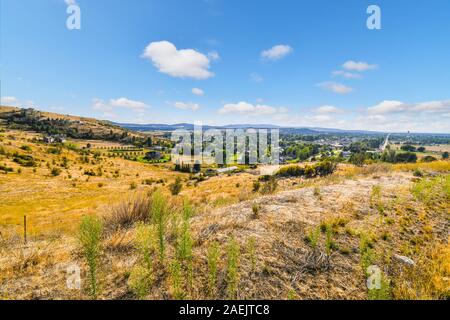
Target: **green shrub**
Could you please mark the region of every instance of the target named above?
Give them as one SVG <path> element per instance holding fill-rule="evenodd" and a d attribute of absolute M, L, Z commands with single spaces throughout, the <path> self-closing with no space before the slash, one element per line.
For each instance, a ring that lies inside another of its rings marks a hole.
<path fill-rule="evenodd" d="M 433 162 L 438 160 L 438 159 L 432 156 L 428 156 L 430 155 L 424 157 L 420 160 L 423 162 Z"/>
<path fill-rule="evenodd" d="M 52 167 L 51 174 L 53 176 L 59 176 L 61 173 L 61 169 L 60 169 L 56 167 L 54 167 L 53 169 Z"/>
<path fill-rule="evenodd" d="M 5 165 L 0 165 L 0 170 L 6 172 L 4 173 L 13 172 L 13 168 L 9 167 L 8 167 Z"/>
<path fill-rule="evenodd" d="M 189 289 L 192 289 L 193 285 L 193 255 L 192 251 L 193 241 L 191 234 L 190 227 L 190 220 L 193 214 L 193 209 L 189 203 L 185 202 L 183 206 L 182 217 L 182 222 L 181 229 L 178 235 L 176 243 L 176 255 L 182 269 L 186 276 L 185 278 Z"/>
<path fill-rule="evenodd" d="M 321 177 L 329 175 L 333 173 L 336 168 L 336 164 L 328 160 L 323 161 L 311 166 L 310 165 L 302 166 L 298 165 L 294 165 L 286 166 L 281 168 L 276 172 L 276 176 L 283 177 L 299 177 L 312 178 L 317 176 L 321 176 Z"/>
<path fill-rule="evenodd" d="M 413 163 L 417 162 L 417 156 L 415 153 L 411 152 L 404 152 L 402 153 L 396 153 L 394 162 L 397 163 Z"/>
<path fill-rule="evenodd" d="M 252 206 L 252 214 L 253 212 L 252 217 L 253 219 L 257 219 L 259 218 L 260 206 L 256 203 L 255 202 Z"/>
<path fill-rule="evenodd" d="M 361 233 L 360 236 L 360 261 L 361 267 L 365 275 L 367 276 L 367 270 L 370 265 L 372 265 L 374 260 L 375 256 L 373 249 L 373 241 L 372 237 L 371 237 L 365 233 Z"/>
<path fill-rule="evenodd" d="M 256 241 L 255 237 L 250 237 L 248 240 L 247 244 L 247 248 L 250 260 L 251 266 L 251 272 L 254 272 L 256 269 Z"/>
<path fill-rule="evenodd" d="M 239 261 L 240 249 L 239 245 L 235 239 L 231 238 L 228 244 L 227 253 L 227 287 L 228 299 L 232 300 L 237 299 L 239 280 Z"/>
<path fill-rule="evenodd" d="M 98 297 L 99 290 L 97 276 L 98 269 L 101 252 L 101 239 L 103 228 L 102 222 L 99 218 L 92 216 L 84 216 L 80 225 L 78 236 L 82 249 L 83 254 L 86 260 L 89 270 L 89 294 L 93 300 Z"/>
<path fill-rule="evenodd" d="M 267 180 L 269 181 L 265 182 L 261 190 L 261 194 L 267 195 L 265 194 L 271 194 L 275 193 L 275 192 L 278 187 L 278 183 L 275 177 L 273 176 L 272 176 Z"/>
<path fill-rule="evenodd" d="M 252 191 L 254 192 L 258 192 L 260 190 L 261 184 L 260 182 L 256 180 L 256 181 L 253 182 L 253 187 Z"/>
<path fill-rule="evenodd" d="M 183 289 L 182 272 L 180 263 L 176 260 L 174 260 L 170 265 L 169 271 L 170 273 L 170 277 L 171 289 L 172 295 L 175 300 L 183 300 L 185 297 L 185 293 Z"/>
<path fill-rule="evenodd" d="M 321 228 L 319 227 L 317 227 L 313 229 L 309 231 L 309 232 L 305 239 L 311 246 L 314 249 L 318 248 L 317 247 L 321 232 Z"/>
<path fill-rule="evenodd" d="M 211 298 L 215 296 L 217 288 L 217 276 L 218 270 L 219 250 L 219 246 L 217 242 L 213 242 L 208 248 L 207 254 L 208 268 L 208 291 Z"/>
<path fill-rule="evenodd" d="M 153 272 L 153 262 L 152 253 L 155 248 L 155 233 L 154 226 L 150 226 L 143 223 L 144 222 L 139 222 L 136 227 L 136 232 L 135 245 L 139 253 L 143 263 L 143 265 L 149 272 Z"/>
<path fill-rule="evenodd" d="M 139 299 L 143 299 L 149 294 L 150 288 L 152 281 L 152 276 L 150 271 L 146 268 L 142 266 L 135 266 L 132 270 L 128 279 L 128 285 L 135 294 Z"/>
<path fill-rule="evenodd" d="M 170 184 L 169 187 L 170 190 L 172 195 L 177 195 L 181 192 L 182 188 L 182 184 L 181 179 L 180 177 L 177 177 L 174 183 Z"/>
<path fill-rule="evenodd" d="M 152 204 L 150 212 L 151 216 L 152 223 L 156 226 L 158 241 L 160 257 L 160 261 L 163 262 L 165 257 L 165 241 L 166 231 L 168 216 L 168 212 L 167 199 L 162 195 L 160 191 L 155 191 L 152 196 Z"/>
<path fill-rule="evenodd" d="M 333 239 L 333 229 L 331 224 L 327 224 L 326 226 L 325 237 L 326 235 L 325 241 L 326 239 L 325 246 L 327 256 L 330 256 L 333 249 L 336 249 L 337 247 Z"/>
<path fill-rule="evenodd" d="M 32 156 L 28 155 L 24 155 L 16 154 L 15 153 L 13 161 L 17 163 L 22 166 L 27 167 L 34 167 L 37 165 L 35 160 Z"/>

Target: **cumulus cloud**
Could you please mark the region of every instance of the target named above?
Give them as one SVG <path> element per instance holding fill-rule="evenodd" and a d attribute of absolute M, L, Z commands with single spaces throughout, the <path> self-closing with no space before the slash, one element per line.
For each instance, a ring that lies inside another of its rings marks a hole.
<path fill-rule="evenodd" d="M 392 100 L 386 100 L 374 106 L 368 108 L 368 110 L 367 110 L 369 114 L 379 114 L 390 113 L 399 112 L 403 111 L 407 109 L 407 107 L 403 102 Z"/>
<path fill-rule="evenodd" d="M 255 116 L 268 115 L 273 115 L 279 113 L 286 113 L 287 109 L 283 107 L 278 108 L 266 105 L 259 104 L 255 105 L 247 102 L 242 101 L 235 104 L 230 103 L 223 106 L 218 112 L 220 114 L 232 114 L 251 115 Z"/>
<path fill-rule="evenodd" d="M 399 113 L 403 112 L 418 113 L 445 113 L 450 112 L 450 100 L 442 101 L 432 101 L 413 104 L 409 104 L 399 101 L 385 100 L 374 106 L 367 108 L 368 114 L 380 114 Z"/>
<path fill-rule="evenodd" d="M 261 56 L 263 59 L 270 60 L 278 60 L 284 57 L 293 52 L 293 49 L 288 45 L 276 45 L 271 48 L 263 51 L 261 52 Z"/>
<path fill-rule="evenodd" d="M 123 97 L 116 99 L 110 99 L 108 103 L 103 100 L 98 98 L 92 98 L 92 108 L 95 110 L 105 112 L 112 112 L 116 108 L 124 108 L 136 112 L 144 112 L 149 106 L 143 102 L 128 99 L 128 98 Z"/>
<path fill-rule="evenodd" d="M 185 78 L 204 79 L 210 78 L 215 75 L 210 71 L 210 60 L 211 58 L 193 49 L 177 49 L 175 45 L 167 41 L 151 42 L 145 49 L 142 55 L 143 58 L 150 60 L 159 72 L 167 74 L 173 77 Z"/>
<path fill-rule="evenodd" d="M 16 106 L 20 105 L 19 101 L 16 97 L 12 96 L 3 96 L 5 97 L 1 97 L 1 105 L 10 106 Z"/>
<path fill-rule="evenodd" d="M 173 103 L 173 106 L 178 109 L 183 110 L 190 110 L 195 111 L 199 109 L 200 109 L 200 105 L 196 103 L 188 102 L 177 102 Z"/>
<path fill-rule="evenodd" d="M 334 106 L 328 105 L 323 105 L 325 106 L 321 106 L 315 109 L 314 111 L 319 114 L 332 114 L 341 113 L 342 111 L 342 110 Z"/>
<path fill-rule="evenodd" d="M 374 64 L 370 64 L 366 62 L 357 62 L 352 60 L 348 60 L 350 61 L 345 62 L 342 66 L 344 69 L 352 71 L 362 72 L 364 71 L 376 69 L 378 66 Z"/>
<path fill-rule="evenodd" d="M 139 101 L 136 101 L 132 100 L 122 97 L 123 98 L 113 99 L 110 100 L 110 104 L 114 107 L 122 107 L 128 109 L 130 109 L 136 111 L 141 111 L 149 106 L 144 103 Z"/>
<path fill-rule="evenodd" d="M 9 106 L 25 108 L 31 108 L 35 107 L 35 105 L 34 101 L 30 100 L 22 101 L 19 99 L 13 96 L 4 96 L 0 98 L 0 104 L 4 106 Z"/>
<path fill-rule="evenodd" d="M 327 81 L 329 82 L 324 82 L 317 84 L 320 87 L 325 90 L 326 90 L 339 94 L 347 94 L 353 91 L 353 88 L 346 86 L 346 85 L 334 82 L 331 82 Z"/>
<path fill-rule="evenodd" d="M 191 92 L 195 95 L 198 96 L 204 96 L 204 94 L 205 94 L 203 90 L 198 88 L 193 88 Z"/>
<path fill-rule="evenodd" d="M 445 100 L 447 101 L 432 101 L 421 103 L 419 103 L 413 106 L 412 111 L 417 112 L 439 113 L 442 112 L 447 113 L 445 112 L 450 112 L 450 100 Z"/>
<path fill-rule="evenodd" d="M 333 73 L 331 74 L 336 77 L 339 76 L 346 79 L 358 79 L 362 77 L 360 74 L 355 73 L 346 71 L 339 70 L 331 72 Z"/>

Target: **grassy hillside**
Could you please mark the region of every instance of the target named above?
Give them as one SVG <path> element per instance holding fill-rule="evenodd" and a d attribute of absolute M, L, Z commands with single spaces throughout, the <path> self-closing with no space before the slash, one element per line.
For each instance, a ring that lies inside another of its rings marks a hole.
<path fill-rule="evenodd" d="M 68 115 L 63 115 L 54 113 L 44 112 L 32 109 L 25 109 L 10 107 L 0 106 L 0 124 L 6 125 L 8 128 L 22 130 L 29 130 L 49 134 L 62 134 L 70 138 L 81 139 L 93 139 L 100 140 L 117 141 L 125 143 L 133 143 L 139 140 L 145 140 L 146 136 L 142 134 L 130 131 L 114 125 L 107 121 L 102 121 L 90 118 L 86 118 Z"/>

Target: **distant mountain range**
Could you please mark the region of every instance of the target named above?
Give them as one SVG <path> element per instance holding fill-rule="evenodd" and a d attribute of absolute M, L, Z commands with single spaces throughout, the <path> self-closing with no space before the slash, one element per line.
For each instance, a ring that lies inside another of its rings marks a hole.
<path fill-rule="evenodd" d="M 310 127 L 285 127 L 267 124 L 234 124 L 232 125 L 216 126 L 204 125 L 202 126 L 203 130 L 216 129 L 222 130 L 227 129 L 278 129 L 284 133 L 312 134 L 343 133 L 373 134 L 383 134 L 381 132 L 358 130 L 346 130 L 330 128 Z M 114 123 L 114 124 L 130 130 L 141 132 L 156 131 L 172 131 L 178 129 L 182 129 L 190 131 L 194 130 L 194 124 L 187 123 L 169 124 L 141 124 L 119 123 Z"/>

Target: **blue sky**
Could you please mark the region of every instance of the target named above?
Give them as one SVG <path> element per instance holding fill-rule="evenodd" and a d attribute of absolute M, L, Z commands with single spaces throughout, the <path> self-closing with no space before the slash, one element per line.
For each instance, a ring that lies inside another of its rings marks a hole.
<path fill-rule="evenodd" d="M 252 123 L 269 123 L 290 126 L 326 127 L 391 131 L 450 132 L 450 4 L 449 0 L 413 1 L 317 0 L 313 1 L 285 0 L 275 1 L 239 0 L 1 0 L 1 90 L 2 104 L 35 107 L 43 110 L 101 118 L 120 122 L 169 123 L 200 121 L 207 124 Z M 381 10 L 381 30 L 369 30 L 366 25 L 367 6 L 377 4 Z M 81 12 L 81 30 L 69 30 L 66 26 L 68 4 L 77 4 Z"/>

